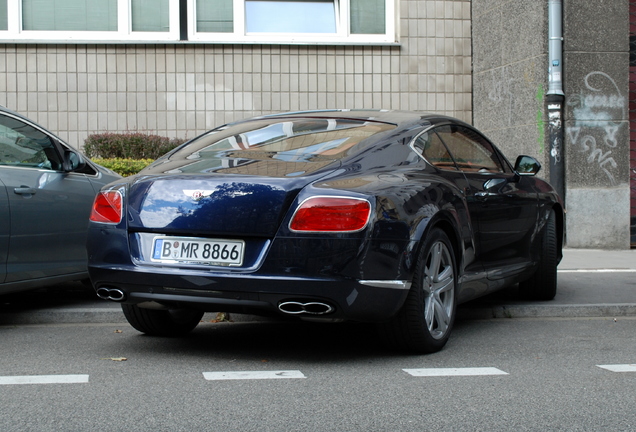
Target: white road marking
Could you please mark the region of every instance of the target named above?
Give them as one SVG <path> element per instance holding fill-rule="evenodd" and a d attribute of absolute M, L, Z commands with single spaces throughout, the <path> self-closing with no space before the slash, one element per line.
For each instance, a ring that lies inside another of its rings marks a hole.
<path fill-rule="evenodd" d="M 636 269 L 560 269 L 556 271 L 559 273 L 636 273 Z"/>
<path fill-rule="evenodd" d="M 433 368 L 411 369 L 404 369 L 402 370 L 413 376 L 418 377 L 427 377 L 450 376 L 471 376 L 494 375 L 507 375 L 509 374 L 496 368 L 488 367 L 483 367 L 481 368 Z"/>
<path fill-rule="evenodd" d="M 614 372 L 636 372 L 636 364 L 616 364 L 612 365 L 597 365 L 598 367 Z"/>
<path fill-rule="evenodd" d="M 6 376 L 0 377 L 0 385 L 10 385 L 33 384 L 58 384 L 81 383 L 87 383 L 89 380 L 89 375 L 34 375 L 32 376 Z"/>
<path fill-rule="evenodd" d="M 287 371 L 238 371 L 216 372 L 204 372 L 203 375 L 206 380 L 240 380 L 263 379 L 282 379 L 303 378 L 307 378 L 300 371 L 294 370 L 289 370 Z"/>

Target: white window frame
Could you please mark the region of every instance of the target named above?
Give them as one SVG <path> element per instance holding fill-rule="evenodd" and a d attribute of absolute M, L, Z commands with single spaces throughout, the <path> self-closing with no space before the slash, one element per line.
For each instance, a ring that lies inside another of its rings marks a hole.
<path fill-rule="evenodd" d="M 233 0 L 233 32 L 224 33 L 204 32 L 196 32 L 196 0 L 187 0 L 187 41 L 180 40 L 180 0 L 169 0 L 169 22 L 170 30 L 166 32 L 132 32 L 131 0 L 117 0 L 118 20 L 118 31 L 35 31 L 22 29 L 22 0 L 7 0 L 7 31 L 0 30 L 0 43 L 117 43 L 216 43 L 310 45 L 391 45 L 399 43 L 399 36 L 397 23 L 399 0 L 386 0 L 385 15 L 385 34 L 350 34 L 350 0 L 334 0 L 336 9 L 336 34 L 318 33 L 246 33 L 245 0 Z"/>
<path fill-rule="evenodd" d="M 396 11 L 400 0 L 386 0 L 385 15 L 385 34 L 350 34 L 350 0 L 334 0 L 336 11 L 336 33 L 332 34 L 318 33 L 250 33 L 246 32 L 245 0 L 233 0 L 234 22 L 234 31 L 226 33 L 196 32 L 196 0 L 188 0 L 188 40 L 195 42 L 257 43 L 262 44 L 324 44 L 328 45 L 343 44 L 394 44 L 398 42 L 397 25 L 396 27 L 397 15 Z"/>
<path fill-rule="evenodd" d="M 161 42 L 178 41 L 180 36 L 179 31 L 179 0 L 169 0 L 169 24 L 170 30 L 166 32 L 146 32 L 132 31 L 132 11 L 131 0 L 117 0 L 118 20 L 118 31 L 45 31 L 23 30 L 22 25 L 23 20 L 22 11 L 22 0 L 7 0 L 8 31 L 0 31 L 0 43 L 26 43 L 30 42 L 37 43 L 83 43 L 97 42 L 120 43 L 143 42 Z"/>

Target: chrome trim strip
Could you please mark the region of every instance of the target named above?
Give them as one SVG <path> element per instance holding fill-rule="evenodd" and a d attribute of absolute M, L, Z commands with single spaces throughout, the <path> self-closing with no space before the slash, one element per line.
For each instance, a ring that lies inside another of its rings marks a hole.
<path fill-rule="evenodd" d="M 411 285 L 411 281 L 391 280 L 358 280 L 359 284 L 370 286 L 382 288 L 398 289 L 402 290 L 406 290 L 410 289 Z"/>

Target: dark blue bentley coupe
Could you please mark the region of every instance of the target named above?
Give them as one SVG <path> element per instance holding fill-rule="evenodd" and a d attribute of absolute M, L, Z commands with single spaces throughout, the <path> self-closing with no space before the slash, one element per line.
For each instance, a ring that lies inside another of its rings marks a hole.
<path fill-rule="evenodd" d="M 175 336 L 192 331 L 206 310 L 284 316 L 327 321 L 352 320 L 377 324 L 381 338 L 395 348 L 425 353 L 440 350 L 450 337 L 458 304 L 516 283 L 528 298 L 548 301 L 556 295 L 556 268 L 561 258 L 564 219 L 562 202 L 550 185 L 535 176 L 541 165 L 530 156 L 519 156 L 513 167 L 489 140 L 471 126 L 453 118 L 412 112 L 335 110 L 289 113 L 258 117 L 218 127 L 173 150 L 135 176 L 106 186 L 94 200 L 88 238 L 89 274 L 99 297 L 121 303 L 126 318 L 135 329 L 150 335 Z"/>

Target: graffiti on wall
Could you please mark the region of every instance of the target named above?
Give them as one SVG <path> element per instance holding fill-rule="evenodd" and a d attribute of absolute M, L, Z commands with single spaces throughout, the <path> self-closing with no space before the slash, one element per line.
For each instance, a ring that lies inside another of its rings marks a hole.
<path fill-rule="evenodd" d="M 518 97 L 524 88 L 534 89 L 536 87 L 535 76 L 535 63 L 529 63 L 523 72 L 523 74 L 518 76 L 507 66 L 493 70 L 489 72 L 490 78 L 487 91 L 487 97 L 493 106 L 503 110 L 503 114 L 502 118 L 507 126 L 512 125 L 513 123 L 514 114 L 523 108 L 525 102 Z"/>
<path fill-rule="evenodd" d="M 528 62 L 523 69 L 519 70 L 506 66 L 489 71 L 487 77 L 483 82 L 485 93 L 491 106 L 499 112 L 497 119 L 501 122 L 503 127 L 514 126 L 516 115 L 526 109 L 528 101 L 518 96 L 526 93 L 535 91 L 535 99 L 537 106 L 536 114 L 537 136 L 538 153 L 543 155 L 545 144 L 544 140 L 545 126 L 543 105 L 545 93 L 542 82 L 538 78 L 535 62 Z"/>
<path fill-rule="evenodd" d="M 574 149 L 585 154 L 588 165 L 594 165 L 601 169 L 607 177 L 611 185 L 617 185 L 615 176 L 618 166 L 613 156 L 613 152 L 618 145 L 618 132 L 623 125 L 620 121 L 625 119 L 626 99 L 611 76 L 601 71 L 593 71 L 586 75 L 580 93 L 569 96 L 567 104 L 572 108 L 574 126 L 567 128 L 567 136 Z"/>

